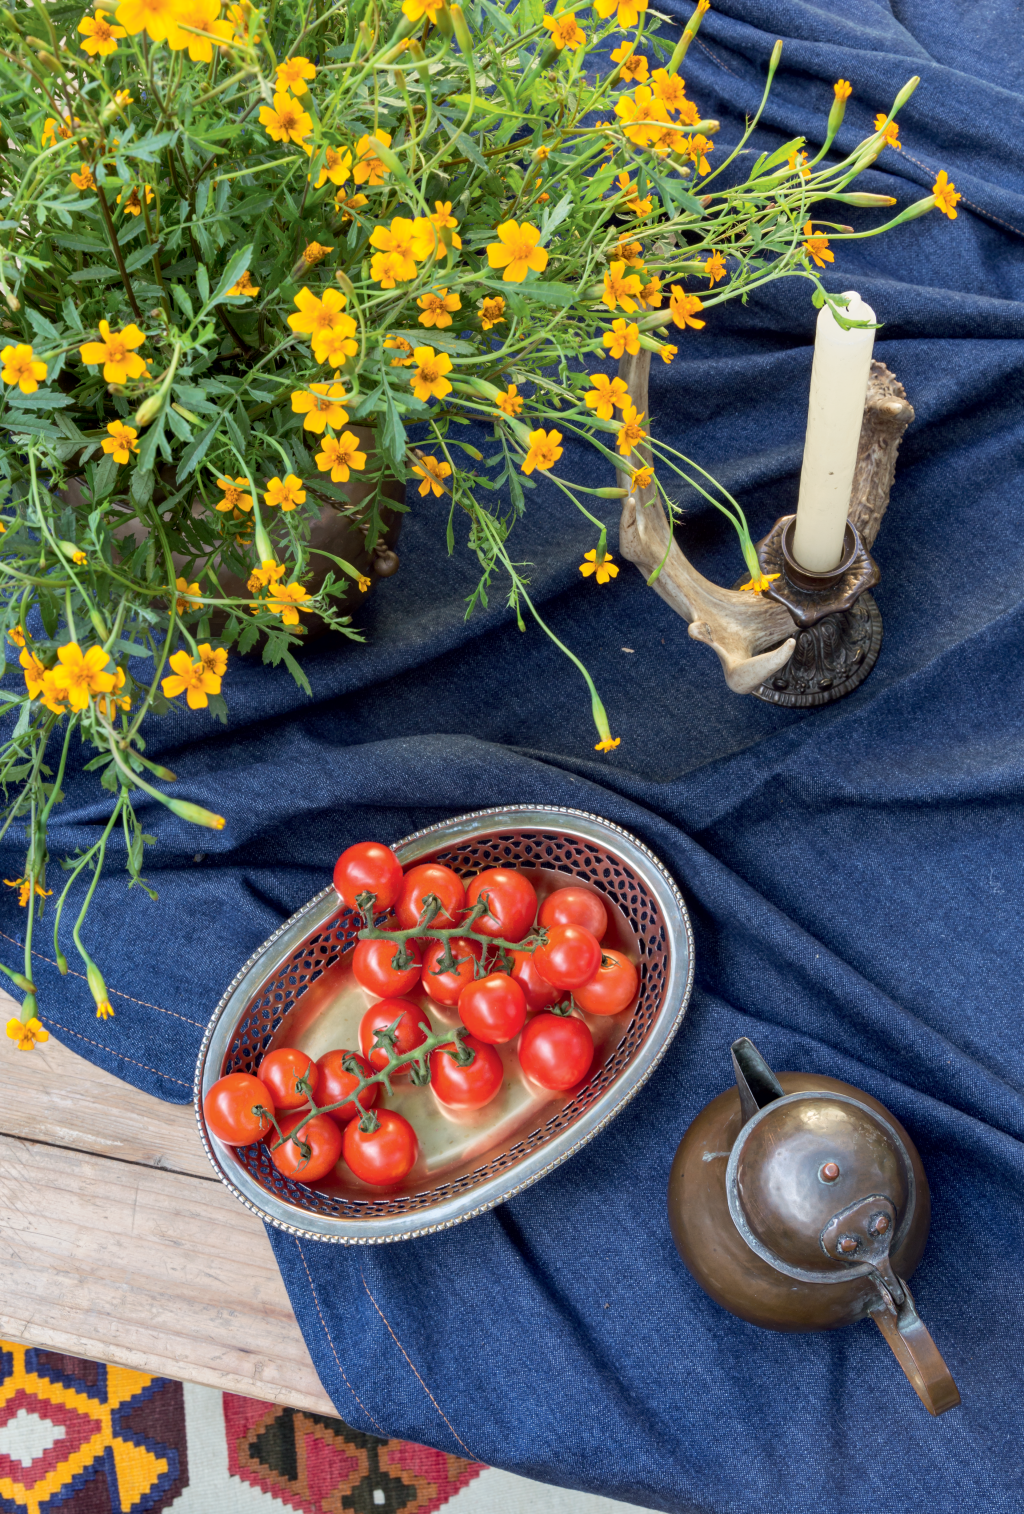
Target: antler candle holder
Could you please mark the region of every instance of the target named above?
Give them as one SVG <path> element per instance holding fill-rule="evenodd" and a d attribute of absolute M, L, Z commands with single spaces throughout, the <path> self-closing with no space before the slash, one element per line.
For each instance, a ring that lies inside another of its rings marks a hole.
<path fill-rule="evenodd" d="M 649 578 L 660 563 L 664 564 L 652 587 L 689 625 L 689 635 L 717 652 L 729 688 L 782 706 L 811 707 L 829 703 L 851 692 L 866 678 L 877 659 L 882 637 L 882 619 L 869 590 L 881 576 L 870 552 L 888 504 L 900 440 L 915 415 L 902 386 L 883 363 L 874 360 L 871 366 L 842 558 L 837 568 L 826 574 L 807 573 L 791 554 L 793 515 L 782 516 L 756 548 L 764 574 L 779 574 L 761 594 L 720 587 L 698 574 L 675 540 L 655 485 L 631 492 L 624 500 L 620 523 L 619 552 Z M 644 349 L 620 361 L 619 373 L 638 412 L 647 414 L 650 353 Z M 631 488 L 631 474 L 619 472 L 619 487 Z M 641 448 L 643 463 L 651 459 Z"/>

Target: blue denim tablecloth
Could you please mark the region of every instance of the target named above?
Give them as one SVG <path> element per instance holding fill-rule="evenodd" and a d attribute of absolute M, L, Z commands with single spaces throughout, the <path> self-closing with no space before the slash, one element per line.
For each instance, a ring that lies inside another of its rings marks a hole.
<path fill-rule="evenodd" d="M 1022 476 L 1024 51 L 1017 0 L 939 6 L 931 0 L 727 0 L 708 15 L 684 70 L 690 95 L 721 121 L 723 148 L 756 106 L 774 39 L 788 38 L 760 145 L 820 134 L 838 76 L 854 85 L 839 146 L 852 146 L 912 72 L 923 82 L 901 117 L 902 152 L 886 151 L 863 187 L 915 199 L 944 167 L 964 195 L 955 223 L 934 214 L 882 240 L 842 245 L 828 286 L 858 289 L 885 323 L 875 350 L 904 383 L 918 415 L 904 442 L 893 502 L 876 547 L 885 638 L 878 667 L 857 694 L 820 712 L 787 712 L 728 692 L 715 659 L 628 566 L 604 589 L 576 572 L 593 537 L 548 488 L 533 493 L 517 548 L 554 630 L 587 656 L 623 745 L 599 761 L 580 680 L 539 632 L 520 633 L 500 605 L 463 623 L 474 559 L 445 556 L 442 502 L 416 500 L 401 541 L 402 569 L 360 607 L 367 645 L 310 647 L 311 702 L 287 678 L 232 659 L 229 730 L 183 710 L 152 730 L 151 747 L 181 775 L 178 790 L 228 816 L 223 834 L 200 833 L 150 805 L 152 904 L 112 867 L 89 919 L 88 942 L 107 973 L 117 1018 L 98 1023 L 82 979 L 59 980 L 40 939 L 43 1018 L 60 1040 L 143 1088 L 185 1102 L 205 1021 L 230 977 L 279 922 L 325 884 L 337 851 L 360 837 L 390 838 L 471 807 L 514 802 L 560 803 L 601 813 L 635 832 L 663 858 L 684 888 L 696 926 L 696 988 L 685 1024 L 650 1086 L 584 1151 L 514 1202 L 439 1237 L 355 1251 L 272 1239 L 316 1365 L 345 1420 L 368 1431 L 409 1437 L 529 1475 L 668 1510 L 742 1514 L 846 1514 L 860 1506 L 1018 1514 L 1024 1504 L 1020 1457 L 1024 1091 L 1021 1048 L 1024 555 Z M 816 1069 L 865 1087 L 891 1107 L 918 1142 L 933 1188 L 933 1230 L 914 1293 L 963 1393 L 963 1407 L 932 1422 L 870 1325 L 800 1338 L 759 1331 L 721 1312 L 682 1269 L 666 1226 L 663 1195 L 672 1154 L 691 1117 L 730 1080 L 728 1044 L 748 1033 L 776 1068 Z M 757 535 L 795 504 L 815 318 L 805 284 L 795 280 L 717 311 L 652 378 L 652 420 L 741 497 Z M 733 537 L 716 515 L 693 501 L 681 538 L 705 574 L 727 583 L 741 571 Z M 109 797 L 73 773 L 55 856 L 94 837 Z M 18 960 L 19 910 L 6 890 L 0 926 L 7 961 Z M 0 855 L 4 874 L 16 877 L 20 859 L 12 831 Z M 569 454 L 574 476 L 599 478 L 592 458 Z"/>

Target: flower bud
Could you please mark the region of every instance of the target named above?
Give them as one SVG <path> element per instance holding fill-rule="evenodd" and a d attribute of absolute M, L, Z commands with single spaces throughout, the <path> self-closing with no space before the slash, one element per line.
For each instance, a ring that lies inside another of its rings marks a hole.
<path fill-rule="evenodd" d="M 463 450 L 473 459 L 478 462 L 483 460 L 483 454 L 475 447 L 466 443 L 459 443 Z"/>
<path fill-rule="evenodd" d="M 163 391 L 159 391 L 149 397 L 143 402 L 135 413 L 134 420 L 136 427 L 142 427 L 151 423 L 160 411 L 163 403 Z"/>
<path fill-rule="evenodd" d="M 888 225 L 893 226 L 917 219 L 934 209 L 936 204 L 934 194 L 913 203 Z"/>
<path fill-rule="evenodd" d="M 472 53 L 472 41 L 462 8 L 457 4 L 452 4 L 449 9 L 457 41 L 461 50 L 465 54 Z"/>
<path fill-rule="evenodd" d="M 895 197 L 864 192 L 852 192 L 848 193 L 827 195 L 828 199 L 859 207 L 877 207 L 890 206 L 897 203 Z"/>
<path fill-rule="evenodd" d="M 98 1017 L 104 1019 L 111 1017 L 114 1013 L 103 977 L 97 966 L 90 959 L 87 963 L 87 981 L 95 1003 Z"/>
<path fill-rule="evenodd" d="M 21 308 L 21 303 L 17 298 L 10 290 L 5 288 L 4 293 L 5 299 L 8 306 L 12 312 L 18 312 Z"/>
<path fill-rule="evenodd" d="M 611 487 L 605 487 L 594 490 L 595 496 L 605 499 L 617 499 L 626 498 L 630 492 L 626 489 Z"/>
<path fill-rule="evenodd" d="M 703 16 L 710 7 L 710 0 L 698 0 L 697 7 L 687 23 L 682 35 L 674 50 L 669 63 L 667 72 L 670 76 L 676 73 L 682 62 L 694 37 L 699 29 Z"/>
<path fill-rule="evenodd" d="M 187 821 L 213 829 L 220 830 L 224 828 L 226 823 L 224 818 L 202 807 L 192 803 L 174 798 L 169 798 L 164 801 L 174 814 Z"/>
<path fill-rule="evenodd" d="M 9 975 L 14 984 L 24 992 L 28 994 L 35 995 L 37 991 L 35 986 L 23 973 L 11 971 Z"/>
<path fill-rule="evenodd" d="M 894 117 L 915 91 L 920 82 L 920 76 L 913 76 L 901 90 L 898 94 L 892 107 L 891 114 Z"/>

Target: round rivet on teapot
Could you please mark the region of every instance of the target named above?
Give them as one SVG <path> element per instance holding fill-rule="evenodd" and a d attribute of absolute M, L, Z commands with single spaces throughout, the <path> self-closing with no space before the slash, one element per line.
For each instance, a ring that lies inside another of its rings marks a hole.
<path fill-rule="evenodd" d="M 840 1176 L 840 1169 L 838 1164 L 834 1161 L 828 1161 L 820 1168 L 819 1175 L 820 1179 L 827 1183 L 834 1183 Z"/>
<path fill-rule="evenodd" d="M 882 1236 L 889 1230 L 891 1222 L 889 1216 L 883 1213 L 879 1213 L 872 1216 L 868 1225 L 869 1234 L 876 1236 Z"/>
<path fill-rule="evenodd" d="M 836 1245 L 837 1251 L 844 1256 L 851 1256 L 859 1249 L 860 1243 L 857 1237 L 848 1234 L 840 1237 Z"/>

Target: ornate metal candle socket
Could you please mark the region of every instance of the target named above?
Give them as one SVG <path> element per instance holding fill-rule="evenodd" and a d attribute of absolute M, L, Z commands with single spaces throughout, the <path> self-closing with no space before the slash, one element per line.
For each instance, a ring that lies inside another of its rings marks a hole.
<path fill-rule="evenodd" d="M 651 587 L 689 623 L 689 636 L 714 648 L 730 688 L 779 705 L 811 707 L 826 704 L 854 690 L 876 662 L 881 642 L 881 617 L 869 590 L 880 575 L 870 553 L 889 500 L 900 439 L 915 415 L 902 387 L 883 363 L 872 361 L 852 491 L 843 561 L 832 574 L 809 574 L 793 559 L 788 544 L 793 516 L 782 517 L 757 547 L 763 572 L 781 574 L 764 593 L 753 593 L 716 585 L 699 574 L 678 546 L 655 486 L 633 491 L 630 473 L 619 472 L 619 486 L 632 489 L 623 502 L 619 539 L 620 553 L 649 578 L 658 570 Z M 621 359 L 619 372 L 638 411 L 647 413 L 650 353 L 644 350 Z M 651 460 L 642 446 L 630 461 L 635 466 Z"/>

